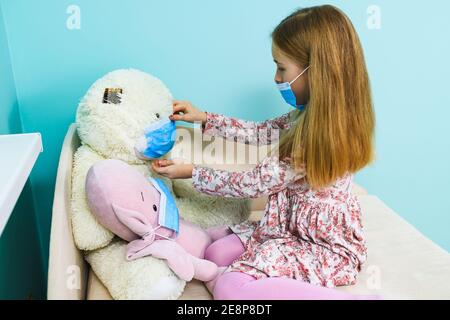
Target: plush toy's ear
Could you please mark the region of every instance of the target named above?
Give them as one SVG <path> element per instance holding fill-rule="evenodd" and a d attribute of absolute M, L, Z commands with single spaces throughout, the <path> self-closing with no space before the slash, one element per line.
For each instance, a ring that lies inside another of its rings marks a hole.
<path fill-rule="evenodd" d="M 141 238 L 130 242 L 127 246 L 127 260 L 134 260 L 141 257 L 151 254 L 151 249 L 149 248 L 153 243 L 155 239 L 155 232 L 149 220 L 141 213 L 137 211 L 133 210 L 126 209 L 116 204 L 112 204 L 113 209 L 119 221 L 127 227 Z"/>
<path fill-rule="evenodd" d="M 129 228 L 133 232 L 139 236 L 142 237 L 148 233 L 153 231 L 153 228 L 150 222 L 145 215 L 137 211 L 124 208 L 120 206 L 113 203 L 112 206 L 114 212 L 119 221 Z"/>

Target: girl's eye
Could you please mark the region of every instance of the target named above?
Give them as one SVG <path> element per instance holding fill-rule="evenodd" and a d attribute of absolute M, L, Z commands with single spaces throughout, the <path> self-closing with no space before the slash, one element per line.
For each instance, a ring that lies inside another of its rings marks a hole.
<path fill-rule="evenodd" d="M 156 213 L 157 209 L 157 206 L 155 205 L 153 205 L 153 209 Z"/>
<path fill-rule="evenodd" d="M 286 70 L 283 68 L 278 68 L 278 71 L 283 72 Z"/>

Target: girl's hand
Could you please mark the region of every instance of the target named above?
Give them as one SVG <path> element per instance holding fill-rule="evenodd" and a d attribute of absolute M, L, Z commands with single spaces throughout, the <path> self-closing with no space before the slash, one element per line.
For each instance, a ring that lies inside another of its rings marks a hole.
<path fill-rule="evenodd" d="M 193 106 L 190 102 L 185 101 L 173 100 L 173 114 L 168 117 L 174 121 L 184 121 L 192 123 L 196 122 L 200 122 L 205 125 L 206 119 L 206 113 L 200 110 Z"/>
<path fill-rule="evenodd" d="M 171 179 L 183 179 L 192 178 L 193 164 L 186 164 L 181 161 L 175 160 L 154 160 L 151 164 L 151 169 L 155 172 L 163 176 L 167 177 Z"/>

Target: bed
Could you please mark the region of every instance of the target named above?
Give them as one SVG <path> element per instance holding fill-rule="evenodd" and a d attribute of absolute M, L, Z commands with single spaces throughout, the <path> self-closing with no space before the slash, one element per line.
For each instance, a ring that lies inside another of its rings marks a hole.
<path fill-rule="evenodd" d="M 449 253 L 428 239 L 384 203 L 377 196 L 369 194 L 361 187 L 354 183 L 353 192 L 358 196 L 363 212 L 363 222 L 365 229 L 369 254 L 367 262 L 361 272 L 357 285 L 337 288 L 339 290 L 356 294 L 380 294 L 386 299 L 450 299 L 450 257 Z M 69 127 L 61 149 L 54 195 L 50 241 L 47 297 L 53 299 L 87 300 L 112 299 L 109 293 L 85 261 L 82 253 L 76 247 L 73 239 L 69 214 L 70 210 L 72 158 L 80 143 L 76 130 L 76 124 L 72 123 Z M 187 284 L 184 293 L 179 299 L 186 300 L 207 300 L 212 298 L 202 282 L 194 280 Z M 261 218 L 266 198 L 252 200 L 250 219 L 257 220 Z"/>

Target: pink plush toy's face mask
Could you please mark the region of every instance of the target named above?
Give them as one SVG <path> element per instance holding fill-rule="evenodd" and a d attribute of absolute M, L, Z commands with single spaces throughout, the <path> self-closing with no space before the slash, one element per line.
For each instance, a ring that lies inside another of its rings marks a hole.
<path fill-rule="evenodd" d="M 89 169 L 86 179 L 86 194 L 89 206 L 99 223 L 124 240 L 131 241 L 141 238 L 146 242 L 141 244 L 141 248 L 153 242 L 155 235 L 155 231 L 161 226 L 158 226 L 158 219 L 160 211 L 161 197 L 160 191 L 146 178 L 139 172 L 127 164 L 119 160 L 115 160 L 111 159 L 98 162 Z M 164 238 L 173 236 L 176 232 L 167 229 L 157 234 Z"/>

